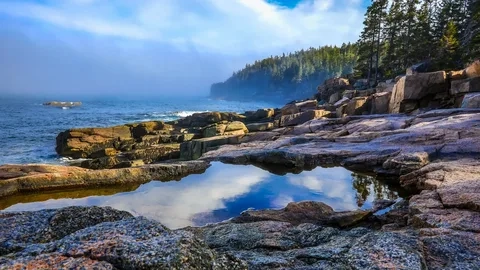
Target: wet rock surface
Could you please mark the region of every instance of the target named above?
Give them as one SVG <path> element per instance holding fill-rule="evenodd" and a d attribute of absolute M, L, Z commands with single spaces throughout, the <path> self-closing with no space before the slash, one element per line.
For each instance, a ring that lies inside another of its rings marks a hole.
<path fill-rule="evenodd" d="M 17 165 L 4 165 L 0 166 L 0 198 L 6 196 L 21 192 L 73 188 L 118 185 L 136 183 L 144 183 L 154 180 L 168 181 L 179 179 L 190 174 L 204 172 L 209 166 L 208 162 L 198 161 L 189 161 L 164 164 L 153 164 L 130 168 L 99 170 L 90 170 L 72 166 L 50 165 L 43 164 Z"/>
<path fill-rule="evenodd" d="M 132 181 L 168 180 L 205 170 L 210 160 L 236 164 L 254 164 L 260 167 L 280 166 L 286 171 L 299 172 L 321 166 L 343 166 L 351 170 L 372 173 L 409 190 L 412 195 L 401 201 L 377 201 L 371 209 L 335 213 L 331 207 L 319 202 L 290 203 L 285 209 L 249 210 L 230 220 L 198 228 L 186 228 L 172 231 L 157 222 L 107 208 L 70 208 L 23 213 L 0 213 L 0 268 L 26 268 L 31 267 L 58 268 L 155 269 L 380 269 L 480 269 L 480 116 L 478 92 L 479 64 L 475 63 L 461 71 L 420 73 L 416 71 L 371 89 L 367 82 L 338 78 L 328 80 L 318 88 L 317 100 L 294 101 L 279 109 L 261 109 L 243 114 L 212 112 L 196 114 L 170 123 L 155 121 L 104 128 L 71 129 L 61 133 L 57 138 L 57 153 L 74 158 L 91 158 L 83 166 L 96 169 L 126 167 L 122 169 L 90 170 L 73 167 L 42 165 L 8 165 L 0 167 L 0 196 L 28 190 L 128 183 Z M 179 157 L 185 160 L 200 159 L 203 161 L 144 165 Z"/>

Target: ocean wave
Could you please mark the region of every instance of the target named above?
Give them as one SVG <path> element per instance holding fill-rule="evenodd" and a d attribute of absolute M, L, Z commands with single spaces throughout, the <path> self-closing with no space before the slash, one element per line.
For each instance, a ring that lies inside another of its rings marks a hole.
<path fill-rule="evenodd" d="M 59 160 L 57 161 L 60 161 L 60 163 L 69 164 L 69 163 L 80 162 L 87 160 L 90 160 L 86 158 L 74 159 L 70 157 L 61 157 L 57 159 Z"/>
<path fill-rule="evenodd" d="M 143 113 L 141 116 L 144 118 L 141 120 L 145 120 L 149 121 L 157 119 L 166 120 L 174 120 L 192 115 L 196 113 L 200 113 L 207 112 L 209 111 L 173 111 L 169 112 L 161 112 Z"/>
<path fill-rule="evenodd" d="M 192 115 L 196 113 L 200 113 L 209 112 L 207 111 L 178 111 L 180 112 L 176 112 L 173 114 L 179 117 L 186 117 Z"/>

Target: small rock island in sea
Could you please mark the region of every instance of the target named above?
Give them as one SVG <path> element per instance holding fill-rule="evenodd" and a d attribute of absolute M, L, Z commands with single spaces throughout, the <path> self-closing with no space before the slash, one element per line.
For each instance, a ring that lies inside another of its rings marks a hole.
<path fill-rule="evenodd" d="M 44 106 L 59 107 L 69 107 L 67 108 L 73 107 L 77 107 L 82 105 L 82 102 L 72 102 L 54 101 L 51 101 L 43 103 Z"/>

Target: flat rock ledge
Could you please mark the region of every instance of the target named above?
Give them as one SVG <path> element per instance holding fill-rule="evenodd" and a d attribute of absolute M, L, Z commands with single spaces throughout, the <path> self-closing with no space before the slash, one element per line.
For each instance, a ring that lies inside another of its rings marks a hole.
<path fill-rule="evenodd" d="M 209 163 L 204 161 L 188 161 L 186 162 L 180 162 L 160 164 L 153 164 L 136 167 L 115 169 L 93 170 L 70 166 L 39 164 L 13 165 L 4 165 L 0 166 L 0 198 L 6 196 L 22 192 L 59 189 L 77 188 L 129 184 L 137 184 L 144 183 L 154 180 L 166 181 L 177 180 L 190 174 L 195 174 L 202 173 L 209 167 Z"/>
<path fill-rule="evenodd" d="M 382 216 L 369 216 L 367 222 L 384 224 L 381 229 L 365 226 L 362 222 L 346 228 L 326 224 L 328 220 L 340 214 L 331 212 L 329 207 L 320 203 L 304 202 L 294 203 L 277 212 L 261 211 L 254 216 L 262 216 L 262 220 L 248 220 L 241 218 L 201 227 L 191 227 L 175 230 L 170 230 L 158 222 L 107 207 L 68 207 L 60 209 L 29 212 L 0 212 L 0 269 L 220 269 L 477 269 L 480 264 L 480 239 L 477 233 L 451 228 L 428 227 L 420 228 L 402 223 L 403 215 L 410 217 L 407 203 L 397 203 L 389 213 Z M 297 214 L 289 215 L 289 208 L 294 209 Z M 307 219 L 298 213 L 307 213 Z M 315 216 L 319 219 L 308 220 Z M 352 214 L 343 213 L 346 217 Z"/>

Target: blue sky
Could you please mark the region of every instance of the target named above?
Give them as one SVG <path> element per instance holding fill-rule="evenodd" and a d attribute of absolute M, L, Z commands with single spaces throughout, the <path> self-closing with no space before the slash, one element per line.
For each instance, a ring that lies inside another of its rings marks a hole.
<path fill-rule="evenodd" d="M 0 92 L 29 93 L 56 93 L 60 91 L 81 92 L 87 94 L 138 93 L 155 94 L 206 94 L 211 83 L 224 80 L 236 70 L 256 59 L 310 47 L 356 41 L 361 30 L 366 1 L 361 0 L 112 0 L 0 0 L 0 58 L 2 62 L 0 69 Z"/>

